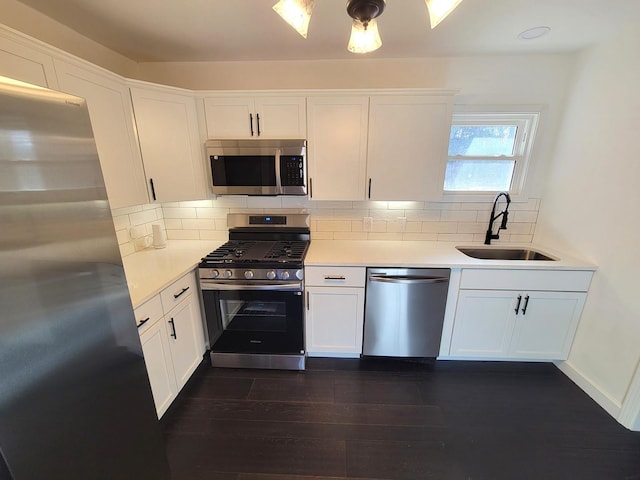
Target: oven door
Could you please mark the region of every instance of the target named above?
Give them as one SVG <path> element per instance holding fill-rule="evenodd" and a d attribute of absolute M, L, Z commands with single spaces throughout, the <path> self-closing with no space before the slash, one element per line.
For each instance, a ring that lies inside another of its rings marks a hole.
<path fill-rule="evenodd" d="M 201 282 L 202 296 L 211 351 L 223 353 L 272 354 L 304 354 L 303 313 L 303 297 L 300 285 L 244 285 Z"/>

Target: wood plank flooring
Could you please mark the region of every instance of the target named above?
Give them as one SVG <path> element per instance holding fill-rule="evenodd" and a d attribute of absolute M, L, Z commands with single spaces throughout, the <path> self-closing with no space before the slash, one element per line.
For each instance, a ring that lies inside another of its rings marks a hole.
<path fill-rule="evenodd" d="M 162 419 L 173 480 L 332 480 L 343 479 L 378 480 L 503 480 L 640 480 L 640 433 L 628 431 L 614 420 L 551 364 L 483 362 L 437 362 L 431 365 L 391 360 L 308 359 L 306 372 L 266 370 L 220 369 L 203 364 Z"/>

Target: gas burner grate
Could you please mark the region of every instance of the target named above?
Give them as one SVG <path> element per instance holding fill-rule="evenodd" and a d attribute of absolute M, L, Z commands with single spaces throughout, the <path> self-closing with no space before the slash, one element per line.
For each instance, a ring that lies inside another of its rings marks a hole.
<path fill-rule="evenodd" d="M 207 255 L 207 259 L 223 259 L 231 257 L 232 258 L 240 258 L 245 252 L 256 244 L 256 241 L 243 241 L 233 240 L 226 243 Z"/>
<path fill-rule="evenodd" d="M 282 241 L 277 243 L 265 254 L 264 259 L 271 260 L 289 261 L 290 260 L 302 260 L 308 246 L 308 242 L 302 241 Z"/>

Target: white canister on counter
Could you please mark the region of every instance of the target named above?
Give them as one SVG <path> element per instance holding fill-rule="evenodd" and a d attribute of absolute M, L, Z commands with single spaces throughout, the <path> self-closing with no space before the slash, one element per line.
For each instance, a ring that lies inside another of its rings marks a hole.
<path fill-rule="evenodd" d="M 153 248 L 166 248 L 166 236 L 163 229 L 161 225 L 157 224 L 152 224 Z"/>

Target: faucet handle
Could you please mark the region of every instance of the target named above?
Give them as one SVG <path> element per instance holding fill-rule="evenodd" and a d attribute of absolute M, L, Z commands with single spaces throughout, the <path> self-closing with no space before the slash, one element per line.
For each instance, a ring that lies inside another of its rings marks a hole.
<path fill-rule="evenodd" d="M 508 213 L 509 212 L 505 209 L 502 214 L 502 219 L 500 229 L 507 229 Z"/>

